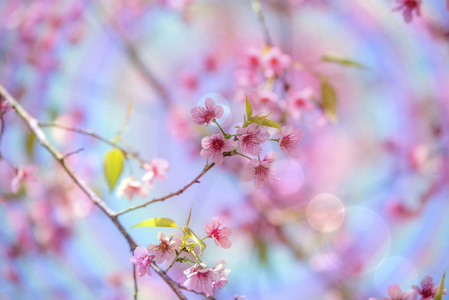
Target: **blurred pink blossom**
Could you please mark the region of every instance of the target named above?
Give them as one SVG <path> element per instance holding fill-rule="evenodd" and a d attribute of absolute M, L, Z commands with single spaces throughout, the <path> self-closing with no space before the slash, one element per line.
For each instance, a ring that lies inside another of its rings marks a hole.
<path fill-rule="evenodd" d="M 128 199 L 129 200 L 133 200 L 133 198 L 137 195 L 141 197 L 143 197 L 147 196 L 148 192 L 148 191 L 143 185 L 141 182 L 134 179 L 134 176 L 129 176 L 131 177 L 124 178 L 121 182 L 117 189 L 117 195 L 118 197 L 122 197 L 125 195 Z"/>
<path fill-rule="evenodd" d="M 275 75 L 282 76 L 285 70 L 291 66 L 292 61 L 289 55 L 282 53 L 280 49 L 276 47 L 273 47 L 263 54 L 262 60 L 262 64 L 264 68 L 264 74 L 266 78 L 270 78 Z"/>
<path fill-rule="evenodd" d="M 215 241 L 216 245 L 226 249 L 231 247 L 231 242 L 229 238 L 229 237 L 232 233 L 231 229 L 227 227 L 220 228 L 222 224 L 221 220 L 217 217 L 213 217 L 212 220 L 212 224 L 210 223 L 206 223 L 205 227 L 205 231 L 208 236 L 212 237 Z"/>
<path fill-rule="evenodd" d="M 303 131 L 298 128 L 294 128 L 293 125 L 290 125 L 282 127 L 281 132 L 282 137 L 280 138 L 279 143 L 280 149 L 288 156 L 295 158 L 299 158 L 301 155 L 301 151 L 298 143 L 302 140 L 303 135 Z"/>
<path fill-rule="evenodd" d="M 417 300 L 417 295 L 416 291 L 412 290 L 404 292 L 402 292 L 400 287 L 397 285 L 393 285 L 388 288 L 388 294 L 389 298 L 383 298 L 383 300 Z"/>
<path fill-rule="evenodd" d="M 212 269 L 207 267 L 205 263 L 197 264 L 188 269 L 183 272 L 188 277 L 184 284 L 187 289 L 195 291 L 200 293 L 204 293 L 208 297 L 212 296 L 214 291 L 219 289 L 223 287 L 227 282 L 230 269 L 223 269 L 225 262 L 221 260 L 218 265 Z"/>
<path fill-rule="evenodd" d="M 411 22 L 411 21 L 413 17 L 413 11 L 415 11 L 416 16 L 420 16 L 421 14 L 420 8 L 421 2 L 421 0 L 396 0 L 397 5 L 394 9 L 393 7 L 393 11 L 398 11 L 402 10 L 404 21 L 407 23 Z"/>
<path fill-rule="evenodd" d="M 17 169 L 16 174 L 11 181 L 11 193 L 16 194 L 19 190 L 21 184 L 27 182 L 35 182 L 36 180 L 33 174 L 36 169 L 36 166 L 31 165 L 29 166 L 22 167 L 24 166 L 22 166 Z"/>
<path fill-rule="evenodd" d="M 301 116 L 304 111 L 309 111 L 313 110 L 314 106 L 311 100 L 309 100 L 313 97 L 313 92 L 312 88 L 307 88 L 302 90 L 290 92 L 287 99 L 287 105 L 288 111 L 291 117 L 295 120 L 300 120 Z"/>
<path fill-rule="evenodd" d="M 427 300 L 432 299 L 435 297 L 439 287 L 434 285 L 433 278 L 430 276 L 426 275 L 424 279 L 421 282 L 421 288 L 415 285 L 412 286 L 413 290 L 415 290 L 418 295 L 422 297 L 421 300 Z M 444 296 L 446 293 L 446 288 L 444 291 Z"/>
<path fill-rule="evenodd" d="M 149 187 L 153 187 L 153 180 L 155 179 L 159 180 L 163 180 L 167 179 L 166 171 L 167 171 L 169 167 L 169 163 L 167 160 L 160 158 L 155 158 L 150 162 L 152 163 L 145 163 L 143 164 L 143 168 L 147 171 L 142 178 L 142 182 L 143 180 Z"/>

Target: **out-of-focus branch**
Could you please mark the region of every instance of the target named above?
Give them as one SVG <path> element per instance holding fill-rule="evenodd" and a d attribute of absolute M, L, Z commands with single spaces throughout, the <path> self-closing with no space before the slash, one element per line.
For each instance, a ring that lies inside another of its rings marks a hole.
<path fill-rule="evenodd" d="M 137 152 L 134 151 L 129 149 L 126 149 L 118 144 L 118 143 L 111 140 L 105 138 L 91 131 L 79 128 L 73 127 L 69 127 L 55 123 L 46 123 L 40 122 L 37 124 L 41 127 L 53 127 L 58 128 L 64 130 L 75 132 L 88 136 L 101 141 L 109 145 L 119 149 L 128 157 L 132 158 L 138 161 L 140 164 L 147 163 L 149 163 L 139 157 Z"/>
<path fill-rule="evenodd" d="M 129 39 L 124 31 L 113 17 L 108 14 L 107 8 L 103 4 L 101 0 L 94 0 L 90 1 L 98 8 L 98 10 L 107 22 L 111 25 L 123 44 L 127 57 L 129 58 L 132 64 L 137 70 L 142 77 L 148 84 L 151 88 L 152 87 L 168 106 L 172 106 L 172 101 L 170 96 L 166 88 L 162 85 L 149 67 L 145 63 L 142 58 L 139 54 L 137 49 Z"/>
<path fill-rule="evenodd" d="M 267 46 L 272 47 L 273 45 L 273 43 L 266 24 L 264 16 L 262 11 L 262 7 L 260 1 L 261 0 L 253 0 L 252 3 L 252 7 L 256 14 L 257 14 L 259 22 L 263 30 L 264 35 L 265 39 L 265 42 Z"/>
<path fill-rule="evenodd" d="M 216 163 L 212 163 L 212 164 L 206 166 L 200 174 L 196 177 L 189 183 L 181 189 L 176 192 L 171 193 L 163 197 L 154 199 L 137 206 L 131 207 L 115 214 L 118 216 L 137 209 L 145 207 L 151 203 L 163 201 L 172 197 L 177 196 L 181 194 L 191 186 L 195 183 L 199 183 L 199 179 L 211 169 L 215 164 Z"/>
<path fill-rule="evenodd" d="M 39 126 L 39 122 L 29 114 L 8 92 L 1 84 L 0 87 L 0 96 L 4 96 L 3 97 L 22 119 L 36 138 L 40 145 L 47 149 L 54 158 L 59 163 L 74 182 L 88 197 L 91 201 L 103 211 L 125 238 L 129 245 L 131 252 L 137 247 L 137 244 L 119 221 L 115 212 L 110 209 L 107 205 L 78 175 L 66 162 L 65 156 L 61 153 L 50 143 L 45 134 Z M 160 267 L 152 261 L 151 266 L 156 273 L 166 282 L 179 298 L 183 300 L 187 299 L 180 290 L 180 285 L 171 279 Z"/>

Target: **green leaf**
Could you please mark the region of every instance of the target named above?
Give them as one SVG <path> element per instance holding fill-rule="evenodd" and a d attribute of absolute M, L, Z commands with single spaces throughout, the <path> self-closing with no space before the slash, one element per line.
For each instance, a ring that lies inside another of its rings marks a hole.
<path fill-rule="evenodd" d="M 255 123 L 259 125 L 263 126 L 262 122 L 261 121 L 258 117 L 252 117 L 247 120 L 251 123 L 249 124 L 254 123 Z"/>
<path fill-rule="evenodd" d="M 278 123 L 271 119 L 267 118 L 264 118 L 262 122 L 263 126 L 266 126 L 280 129 L 282 128 Z"/>
<path fill-rule="evenodd" d="M 245 95 L 246 97 L 246 109 L 247 117 L 249 120 L 252 116 L 253 110 L 251 104 L 248 99 L 247 95 Z"/>
<path fill-rule="evenodd" d="M 105 177 L 111 191 L 112 191 L 118 180 L 122 172 L 123 168 L 124 161 L 124 157 L 122 153 L 119 149 L 116 148 L 108 152 L 107 152 L 104 158 L 104 171 Z"/>
<path fill-rule="evenodd" d="M 321 85 L 321 98 L 322 96 L 321 103 L 324 111 L 332 122 L 336 123 L 338 119 L 337 116 L 337 97 L 334 88 L 330 85 L 326 79 L 323 79 Z"/>
<path fill-rule="evenodd" d="M 445 273 L 444 273 L 441 280 L 440 285 L 437 292 L 435 298 L 433 299 L 438 300 L 442 300 L 443 298 L 444 289 L 444 285 Z"/>
<path fill-rule="evenodd" d="M 199 238 L 198 237 L 190 228 L 187 228 L 186 231 L 187 235 L 195 241 L 195 243 L 199 245 L 201 249 L 200 253 L 200 257 L 202 255 L 203 251 L 206 247 L 206 244 Z"/>
<path fill-rule="evenodd" d="M 138 227 L 174 227 L 179 228 L 176 223 L 172 220 L 168 218 L 164 218 L 156 217 L 157 218 L 152 218 L 144 221 L 136 225 L 131 227 L 131 228 Z"/>
<path fill-rule="evenodd" d="M 31 133 L 28 133 L 26 140 L 26 152 L 28 156 L 28 157 L 32 158 L 34 157 L 35 147 L 36 142 L 35 144 L 36 139 L 34 135 L 30 132 Z"/>
<path fill-rule="evenodd" d="M 333 62 L 346 66 L 359 68 L 364 69 L 366 69 L 367 68 L 363 65 L 355 61 L 345 58 L 333 55 L 324 55 L 322 58 L 323 61 L 329 62 Z"/>

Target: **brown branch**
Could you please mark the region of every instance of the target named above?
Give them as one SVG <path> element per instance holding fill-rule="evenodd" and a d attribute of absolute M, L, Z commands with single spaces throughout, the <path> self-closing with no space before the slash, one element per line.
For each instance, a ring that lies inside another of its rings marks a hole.
<path fill-rule="evenodd" d="M 0 87 L 0 93 L 22 119 L 41 145 L 48 150 L 55 159 L 64 169 L 78 187 L 87 195 L 89 199 L 105 213 L 125 238 L 129 245 L 131 252 L 137 247 L 137 244 L 119 221 L 115 212 L 110 209 L 107 205 L 77 174 L 66 162 L 63 154 L 61 153 L 51 144 L 42 130 L 39 126 L 39 122 L 31 116 L 24 109 L 8 92 L 1 84 Z M 180 299 L 185 300 L 187 299 L 180 290 L 180 285 L 174 281 L 166 274 L 152 261 L 151 266 L 156 273 L 165 281 Z"/>
<path fill-rule="evenodd" d="M 89 130 L 87 130 L 75 127 L 67 127 L 67 126 L 55 123 L 47 122 L 49 123 L 40 122 L 37 124 L 41 127 L 53 127 L 64 130 L 75 132 L 80 134 L 85 135 L 103 142 L 122 151 L 126 156 L 137 160 L 140 164 L 149 163 L 139 157 L 137 152 L 133 151 L 129 149 L 126 149 L 115 142 L 105 138 Z"/>
<path fill-rule="evenodd" d="M 215 164 L 216 163 L 212 163 L 212 164 L 206 166 L 200 174 L 196 177 L 188 184 L 181 189 L 176 192 L 171 193 L 165 196 L 160 198 L 156 198 L 152 200 L 137 206 L 131 207 L 122 211 L 118 212 L 115 216 L 119 216 L 128 212 L 141 208 L 145 207 L 151 203 L 163 201 L 172 197 L 177 196 L 181 194 L 191 186 L 196 183 L 199 183 L 199 179 L 211 169 Z"/>

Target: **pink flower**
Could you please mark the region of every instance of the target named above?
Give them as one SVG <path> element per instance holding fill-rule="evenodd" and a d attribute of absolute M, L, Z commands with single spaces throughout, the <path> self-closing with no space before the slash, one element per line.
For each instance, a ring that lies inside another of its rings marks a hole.
<path fill-rule="evenodd" d="M 218 165 L 221 165 L 223 161 L 223 152 L 231 151 L 234 147 L 234 142 L 231 140 L 226 140 L 222 134 L 214 134 L 209 137 L 204 137 L 201 142 L 203 148 L 201 151 L 201 156 L 206 159 L 210 159 Z"/>
<path fill-rule="evenodd" d="M 121 182 L 117 189 L 117 196 L 122 198 L 125 194 L 130 201 L 137 195 L 141 197 L 143 197 L 147 196 L 148 192 L 141 182 L 135 180 L 133 175 L 129 177 L 125 178 L 121 181 Z"/>
<path fill-rule="evenodd" d="M 314 108 L 313 104 L 311 100 L 313 94 L 313 90 L 311 88 L 307 88 L 300 91 L 296 91 L 289 93 L 287 100 L 287 106 L 289 114 L 291 115 L 293 119 L 298 120 L 301 118 L 303 111 L 310 111 Z"/>
<path fill-rule="evenodd" d="M 436 295 L 437 292 L 439 288 L 437 285 L 437 288 L 434 284 L 432 277 L 426 275 L 424 279 L 421 282 L 421 288 L 415 285 L 412 286 L 413 290 L 417 292 L 418 295 L 422 297 L 421 300 L 426 300 L 433 299 Z M 444 290 L 444 294 L 446 294 L 446 290 Z"/>
<path fill-rule="evenodd" d="M 135 264 L 138 272 L 139 277 L 144 277 L 145 273 L 151 276 L 151 262 L 154 258 L 154 255 L 149 255 L 147 249 L 139 246 L 134 251 L 134 255 L 130 259 L 131 262 Z"/>
<path fill-rule="evenodd" d="M 383 300 L 417 300 L 417 295 L 416 291 L 412 290 L 406 292 L 402 292 L 400 287 L 397 285 L 393 285 L 388 288 L 388 296 L 391 298 L 383 298 Z"/>
<path fill-rule="evenodd" d="M 274 152 L 269 152 L 264 158 L 262 162 L 256 159 L 251 160 L 248 164 L 246 170 L 244 170 L 241 177 L 244 182 L 254 179 L 254 184 L 256 189 L 260 189 L 264 184 L 268 180 L 275 180 L 279 179 L 275 175 L 275 170 L 272 164 L 278 157 L 278 153 Z"/>
<path fill-rule="evenodd" d="M 5 100 L 0 96 L 0 114 L 3 114 L 11 110 L 12 110 L 12 109 L 8 102 Z"/>
<path fill-rule="evenodd" d="M 407 23 L 411 22 L 411 21 L 413 17 L 413 11 L 415 11 L 416 16 L 420 16 L 421 14 L 420 10 L 421 0 L 396 0 L 396 4 L 397 2 L 398 4 L 394 9 L 393 7 L 393 11 L 396 11 L 403 10 L 403 17 L 405 22 Z"/>
<path fill-rule="evenodd" d="M 259 145 L 267 141 L 270 135 L 267 130 L 263 128 L 258 124 L 252 123 L 248 127 L 244 128 L 237 128 L 238 140 L 238 146 L 240 150 L 244 153 L 256 156 L 261 153 L 262 149 Z"/>
<path fill-rule="evenodd" d="M 188 277 L 184 284 L 187 289 L 202 293 L 209 297 L 213 295 L 214 290 L 219 290 L 227 283 L 228 279 L 227 277 L 230 273 L 230 269 L 221 269 L 225 265 L 225 261 L 221 261 L 217 266 L 212 269 L 207 267 L 205 263 L 196 264 L 183 272 Z"/>
<path fill-rule="evenodd" d="M 14 195 L 15 194 L 19 191 L 20 187 L 21 184 L 25 182 L 35 182 L 36 180 L 33 174 L 36 169 L 36 167 L 32 165 L 29 166 L 24 167 L 20 167 L 16 170 L 16 174 L 11 181 L 11 191 Z"/>
<path fill-rule="evenodd" d="M 216 105 L 213 99 L 211 98 L 207 98 L 205 102 L 205 108 L 199 106 L 192 109 L 191 112 L 193 119 L 194 123 L 201 125 L 206 124 L 206 126 L 209 126 L 211 122 L 215 122 L 216 118 L 220 118 L 223 116 L 224 110 L 222 106 L 220 105 Z"/>
<path fill-rule="evenodd" d="M 262 60 L 262 64 L 265 70 L 264 73 L 265 77 L 268 78 L 275 76 L 273 75 L 282 76 L 285 69 L 289 68 L 292 63 L 290 56 L 282 53 L 280 49 L 276 47 L 271 47 L 267 52 L 263 54 Z"/>
<path fill-rule="evenodd" d="M 301 154 L 301 151 L 298 143 L 302 140 L 303 134 L 302 130 L 298 128 L 294 129 L 293 125 L 290 125 L 282 127 L 281 132 L 282 137 L 280 138 L 279 143 L 280 149 L 287 155 L 294 158 L 299 158 Z"/>
<path fill-rule="evenodd" d="M 221 220 L 217 217 L 213 217 L 212 220 L 212 224 L 208 223 L 206 223 L 205 227 L 205 231 L 207 235 L 213 238 L 214 238 L 216 245 L 226 249 L 231 247 L 231 242 L 229 238 L 229 237 L 232 233 L 231 229 L 227 227 L 219 228 L 222 224 Z"/>
<path fill-rule="evenodd" d="M 278 109 L 279 109 L 279 99 L 277 95 L 277 94 L 272 91 L 268 90 L 261 90 L 260 92 L 259 90 L 257 97 L 255 98 L 256 100 L 255 107 L 257 108 L 261 108 L 265 107 L 272 111 L 272 112 Z"/>
<path fill-rule="evenodd" d="M 159 231 L 158 238 L 161 241 L 159 245 L 151 244 L 147 247 L 150 254 L 153 254 L 155 257 L 155 261 L 159 264 L 163 263 L 165 261 L 172 262 L 176 256 L 175 248 L 176 249 L 177 248 L 177 244 L 174 240 L 170 241 L 169 238 L 166 237 L 164 233 L 160 232 Z"/>
<path fill-rule="evenodd" d="M 143 177 L 142 176 L 142 181 L 144 181 L 149 187 L 153 187 L 153 180 L 156 179 L 160 180 L 164 180 L 167 178 L 166 171 L 169 167 L 169 164 L 167 160 L 159 158 L 154 158 L 151 162 L 150 164 L 146 163 L 143 164 L 143 168 L 147 171 Z"/>
<path fill-rule="evenodd" d="M 245 56 L 244 65 L 250 72 L 254 72 L 258 70 L 260 68 L 261 62 L 261 52 L 258 48 L 250 47 L 246 52 Z"/>

